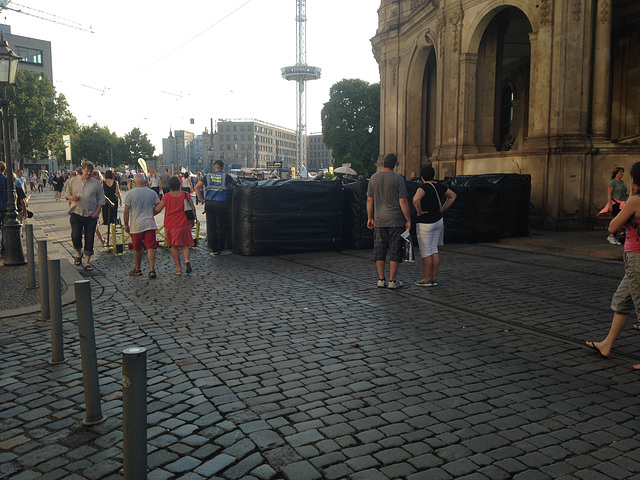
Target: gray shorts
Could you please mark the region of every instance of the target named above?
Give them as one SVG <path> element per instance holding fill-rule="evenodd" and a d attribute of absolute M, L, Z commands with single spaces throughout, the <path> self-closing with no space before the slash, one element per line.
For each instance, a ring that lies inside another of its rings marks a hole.
<path fill-rule="evenodd" d="M 625 272 L 624 276 L 612 298 L 611 309 L 618 314 L 627 315 L 631 313 L 633 305 L 635 306 L 636 314 L 640 320 L 640 253 L 628 252 L 624 252 L 624 258 Z"/>
<path fill-rule="evenodd" d="M 405 241 L 400 235 L 405 231 L 404 227 L 374 227 L 374 242 L 373 261 L 386 261 L 387 251 L 389 255 L 389 261 L 397 262 L 401 263 L 403 260 L 403 250 Z"/>

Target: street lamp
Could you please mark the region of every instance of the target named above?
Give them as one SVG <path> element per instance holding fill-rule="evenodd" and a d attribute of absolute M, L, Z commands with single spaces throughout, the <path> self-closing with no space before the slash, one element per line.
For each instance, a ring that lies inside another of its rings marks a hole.
<path fill-rule="evenodd" d="M 15 186 L 11 150 L 8 110 L 11 102 L 7 99 L 6 86 L 14 86 L 18 64 L 21 57 L 12 51 L 4 37 L 4 33 L 0 30 L 0 87 L 3 87 L 3 94 L 0 100 L 1 116 L 1 124 L 2 146 L 7 168 L 7 210 L 4 221 L 6 253 L 6 257 L 4 261 L 4 266 L 17 266 L 26 264 L 22 248 L 21 231 L 22 224 L 17 219 L 17 215 L 15 199 Z"/>

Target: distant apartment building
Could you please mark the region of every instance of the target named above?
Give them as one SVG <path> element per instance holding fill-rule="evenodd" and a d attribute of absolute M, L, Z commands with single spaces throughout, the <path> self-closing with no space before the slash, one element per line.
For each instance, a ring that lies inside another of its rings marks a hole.
<path fill-rule="evenodd" d="M 11 50 L 21 57 L 19 65 L 19 69 L 37 72 L 47 75 L 52 83 L 53 82 L 52 65 L 51 42 L 12 34 L 10 25 L 0 24 L 0 29 L 3 33 L 5 39 L 8 43 Z"/>
<path fill-rule="evenodd" d="M 212 156 L 214 160 L 221 159 L 231 168 L 240 168 L 247 167 L 251 168 L 266 167 L 273 162 L 280 162 L 283 168 L 289 168 L 296 165 L 296 135 L 295 131 L 258 120 L 251 119 L 245 120 L 238 120 L 218 119 L 217 124 L 217 131 L 213 136 L 213 147 Z"/>
<path fill-rule="evenodd" d="M 198 167 L 198 153 L 196 153 L 196 144 L 194 143 L 195 135 L 194 133 L 182 130 L 177 130 L 174 132 L 170 131 L 169 137 L 163 139 L 162 143 L 163 147 L 163 166 L 172 166 L 179 169 L 183 167 L 189 170 L 196 170 Z"/>
<path fill-rule="evenodd" d="M 308 135 L 307 170 L 315 170 L 326 169 L 333 165 L 334 161 L 331 150 L 326 147 L 323 141 L 323 135 L 320 133 L 316 133 Z"/>

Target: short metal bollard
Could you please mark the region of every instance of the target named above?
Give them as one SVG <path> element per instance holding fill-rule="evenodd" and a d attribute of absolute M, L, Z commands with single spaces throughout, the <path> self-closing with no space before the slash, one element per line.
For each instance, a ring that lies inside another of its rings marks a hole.
<path fill-rule="evenodd" d="M 25 224 L 25 235 L 27 251 L 27 268 L 28 274 L 27 285 L 27 289 L 33 289 L 37 288 L 35 274 L 35 250 L 34 246 L 33 225 L 31 224 Z"/>
<path fill-rule="evenodd" d="M 40 320 L 48 320 L 50 317 L 49 298 L 49 294 L 47 260 L 48 255 L 47 252 L 47 240 L 37 240 L 38 248 L 38 266 L 39 272 L 40 294 L 41 313 Z"/>
<path fill-rule="evenodd" d="M 89 279 L 74 282 L 75 293 L 78 322 L 80 346 L 82 362 L 84 392 L 86 408 L 86 418 L 81 422 L 85 425 L 94 425 L 102 422 L 107 419 L 102 413 L 101 409 L 96 350 L 90 283 Z"/>
<path fill-rule="evenodd" d="M 51 364 L 57 364 L 65 362 L 63 344 L 62 309 L 60 263 L 60 259 L 50 259 L 48 262 L 48 272 L 49 294 L 51 333 L 52 353 Z"/>
<path fill-rule="evenodd" d="M 147 399 L 146 384 L 147 380 L 146 369 L 146 349 L 142 347 L 132 347 L 124 350 L 122 354 L 123 360 L 123 467 L 125 480 L 143 480 L 147 478 Z"/>

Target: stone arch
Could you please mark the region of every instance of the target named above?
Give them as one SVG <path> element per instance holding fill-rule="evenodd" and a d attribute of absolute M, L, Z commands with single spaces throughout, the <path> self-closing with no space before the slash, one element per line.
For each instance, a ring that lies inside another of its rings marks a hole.
<path fill-rule="evenodd" d="M 438 144 L 438 132 L 440 127 L 437 121 L 437 112 L 439 108 L 437 78 L 437 57 L 431 32 L 427 31 L 421 35 L 411 56 L 406 78 L 405 91 L 406 124 L 405 149 L 407 170 L 418 172 L 421 165 L 429 161 Z M 429 83 L 430 92 L 425 89 L 425 82 Z"/>
<path fill-rule="evenodd" d="M 477 25 L 484 29 L 476 28 L 479 38 L 476 51 L 471 53 L 477 53 L 474 117 L 475 116 L 473 140 L 481 153 L 518 149 L 528 135 L 529 113 L 529 94 L 531 87 L 531 46 L 530 39 L 533 28 L 528 16 L 519 8 L 511 6 L 500 6 L 487 13 Z M 505 115 L 511 115 L 510 119 L 505 119 Z M 510 94 L 505 96 L 505 92 L 510 90 Z"/>
<path fill-rule="evenodd" d="M 462 53 L 477 53 L 480 45 L 481 40 L 488 25 L 500 11 L 512 7 L 518 9 L 527 17 L 534 33 L 537 32 L 536 23 L 537 16 L 532 9 L 532 5 L 536 2 L 517 0 L 512 0 L 508 3 L 501 1 L 495 0 L 487 3 L 478 13 L 475 18 L 477 18 L 475 24 L 471 24 L 467 30 L 468 35 L 463 36 L 462 43 Z"/>

